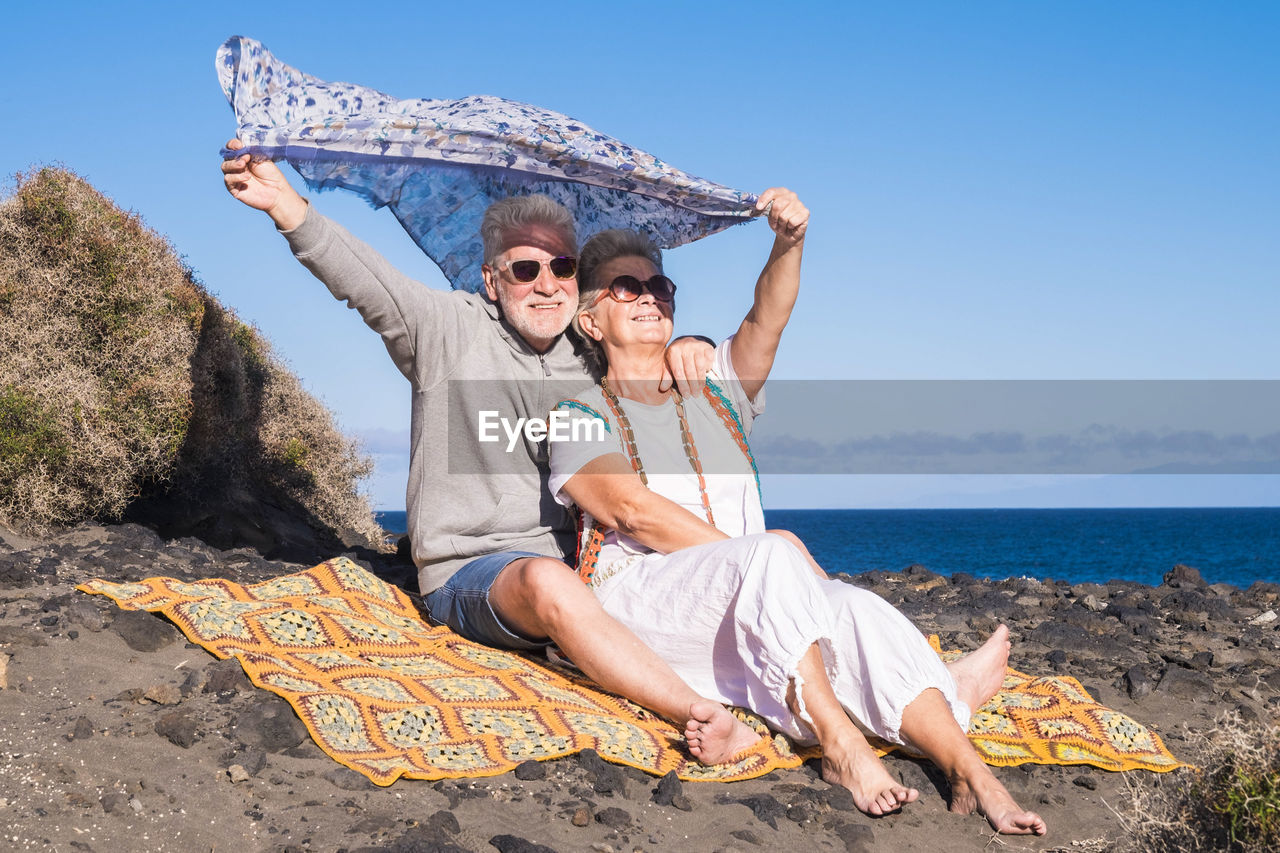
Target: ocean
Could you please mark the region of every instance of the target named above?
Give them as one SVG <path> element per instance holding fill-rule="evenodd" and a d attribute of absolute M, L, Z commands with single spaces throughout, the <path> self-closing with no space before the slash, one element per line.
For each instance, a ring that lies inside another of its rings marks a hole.
<path fill-rule="evenodd" d="M 1156 585 L 1177 562 L 1197 567 L 1209 583 L 1228 583 L 1244 588 L 1258 580 L 1280 583 L 1280 508 L 1146 508 L 1138 509 L 1085 509 L 767 510 L 767 525 L 796 532 L 826 571 L 852 574 L 872 570 L 899 570 L 916 563 L 944 576 L 959 572 L 997 579 L 1022 576 L 1063 580 L 1073 583 L 1127 580 Z M 383 528 L 402 533 L 405 528 L 405 512 L 377 513 Z"/>

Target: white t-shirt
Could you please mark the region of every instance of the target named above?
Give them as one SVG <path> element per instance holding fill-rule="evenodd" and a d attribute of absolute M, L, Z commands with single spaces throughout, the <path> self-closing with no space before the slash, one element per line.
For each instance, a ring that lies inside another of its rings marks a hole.
<path fill-rule="evenodd" d="M 702 469 L 715 526 L 732 537 L 765 530 L 758 480 L 751 462 L 713 406 L 703 395 L 683 401 L 687 422 Z M 650 405 L 619 397 L 617 401 L 629 420 L 649 487 L 701 518 L 706 519 L 697 477 L 683 443 L 674 401 Z M 566 440 L 550 441 L 550 488 L 556 500 L 567 507 L 574 504 L 562 487 L 588 462 L 611 453 L 625 454 L 621 429 L 598 387 L 593 387 L 573 400 L 562 402 L 556 411 L 572 416 Z M 730 359 L 730 338 L 716 347 L 714 368 L 709 376 L 714 388 L 738 419 L 744 435 L 749 435 L 754 418 L 764 411 L 765 396 L 763 387 L 753 402 L 747 399 Z M 619 569 L 615 562 L 650 553 L 652 549 L 613 530 L 607 534 L 598 559 L 597 578 L 607 577 Z M 607 424 L 607 429 L 596 425 L 597 416 Z"/>

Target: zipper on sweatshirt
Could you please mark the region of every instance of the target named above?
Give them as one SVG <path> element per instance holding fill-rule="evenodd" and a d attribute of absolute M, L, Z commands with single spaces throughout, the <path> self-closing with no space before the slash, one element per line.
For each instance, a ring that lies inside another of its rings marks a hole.
<path fill-rule="evenodd" d="M 545 377 L 551 377 L 551 371 L 545 359 L 544 354 L 538 354 L 538 358 L 543 370 Z"/>

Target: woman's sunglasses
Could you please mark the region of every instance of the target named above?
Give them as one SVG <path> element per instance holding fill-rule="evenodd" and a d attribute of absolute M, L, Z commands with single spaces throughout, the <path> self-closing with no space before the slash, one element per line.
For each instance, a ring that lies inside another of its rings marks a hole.
<path fill-rule="evenodd" d="M 627 303 L 636 301 L 646 288 L 655 299 L 664 302 L 672 301 L 676 288 L 675 283 L 664 275 L 658 274 L 643 282 L 632 275 L 621 275 L 616 277 L 597 299 L 596 304 L 607 294 L 617 302 Z"/>
<path fill-rule="evenodd" d="M 577 259 L 568 255 L 545 260 L 526 259 L 520 260 L 508 260 L 498 265 L 499 270 L 509 270 L 513 278 L 520 283 L 531 283 L 538 278 L 544 265 L 548 267 L 555 279 L 566 280 L 573 278 L 577 270 Z"/>

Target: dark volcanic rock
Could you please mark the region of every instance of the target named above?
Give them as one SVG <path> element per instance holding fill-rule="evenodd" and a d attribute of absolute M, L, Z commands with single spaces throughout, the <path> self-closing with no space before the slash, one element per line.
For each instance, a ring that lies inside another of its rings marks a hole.
<path fill-rule="evenodd" d="M 558 853 L 552 848 L 531 842 L 525 839 L 510 835 L 503 834 L 494 836 L 489 839 L 489 843 L 501 853 Z"/>
<path fill-rule="evenodd" d="M 656 804 L 662 806 L 671 806 L 675 797 L 683 794 L 682 784 L 674 770 L 671 770 L 661 778 L 654 790 L 652 800 Z"/>
<path fill-rule="evenodd" d="M 300 744 L 308 735 L 305 725 L 298 718 L 291 707 L 283 700 L 273 696 L 261 698 L 236 718 L 232 726 L 235 737 L 247 747 L 258 748 L 271 753 L 280 752 Z"/>
<path fill-rule="evenodd" d="M 106 619 L 103 613 L 94 602 L 81 598 L 68 604 L 65 609 L 65 615 L 69 624 L 81 626 L 92 632 L 100 632 L 106 625 Z"/>
<path fill-rule="evenodd" d="M 1071 649 L 1078 658 L 1083 655 L 1107 659 L 1122 659 L 1129 651 L 1127 647 L 1108 636 L 1091 632 L 1076 625 L 1065 624 L 1057 621 L 1045 621 L 1035 627 L 1027 638 L 1032 642 L 1039 643 L 1051 649 Z"/>
<path fill-rule="evenodd" d="M 473 853 L 470 849 L 451 843 L 444 835 L 458 835 L 458 822 L 456 817 L 453 821 L 453 830 L 443 829 L 439 821 L 435 820 L 436 816 L 443 815 L 454 817 L 447 812 L 436 812 L 425 825 L 412 827 L 397 839 L 374 847 L 360 847 L 352 849 L 352 853 Z"/>
<path fill-rule="evenodd" d="M 594 749 L 584 749 L 578 756 L 579 764 L 593 777 L 593 786 L 596 793 L 602 796 L 611 795 L 615 793 L 625 796 L 625 779 L 620 769 L 616 766 L 605 762 Z"/>
<path fill-rule="evenodd" d="M 238 660 L 234 658 L 228 658 L 210 664 L 205 670 L 205 679 L 202 691 L 206 693 L 221 693 L 227 691 L 248 691 L 252 689 L 252 685 Z"/>
<path fill-rule="evenodd" d="M 266 763 L 266 752 L 260 749 L 247 749 L 236 755 L 236 762 L 251 776 L 255 776 L 262 770 Z"/>
<path fill-rule="evenodd" d="M 831 827 L 833 833 L 837 835 L 844 844 L 846 853 L 871 853 L 876 850 L 874 832 L 871 827 L 862 824 L 840 823 Z M 946 849 L 941 844 L 939 849 Z"/>
<path fill-rule="evenodd" d="M 155 651 L 176 641 L 180 635 L 177 629 L 167 621 L 146 611 L 131 610 L 122 612 L 111 622 L 111 630 L 118 634 L 133 650 L 145 652 Z"/>
<path fill-rule="evenodd" d="M 104 811 L 109 814 L 122 814 L 126 811 L 129 798 L 128 794 L 117 791 L 113 791 L 107 793 L 102 796 L 100 802 Z"/>
<path fill-rule="evenodd" d="M 1170 666 L 1160 681 L 1157 690 L 1160 693 L 1186 699 L 1202 699 L 1215 695 L 1213 681 L 1205 674 L 1178 666 Z"/>
<path fill-rule="evenodd" d="M 445 834 L 451 836 L 456 835 L 462 830 L 455 815 L 448 811 L 441 810 L 432 814 L 426 823 L 426 827 L 430 830 L 439 834 Z"/>
<path fill-rule="evenodd" d="M 165 714 L 155 725 L 155 731 L 176 745 L 185 749 L 190 747 L 200 739 L 197 733 L 197 722 L 190 712 L 180 710 Z"/>
<path fill-rule="evenodd" d="M 1177 564 L 1163 576 L 1163 584 L 1174 589 L 1186 587 L 1201 588 L 1207 586 L 1198 569 L 1181 564 Z"/>
<path fill-rule="evenodd" d="M 622 809 L 615 807 L 608 807 L 597 813 L 595 816 L 596 821 L 616 830 L 620 830 L 630 825 L 632 818 L 628 812 Z"/>
<path fill-rule="evenodd" d="M 545 779 L 546 775 L 546 770 L 544 764 L 538 761 L 530 760 L 519 763 L 513 772 L 517 779 L 523 781 L 533 781 Z"/>
<path fill-rule="evenodd" d="M 1143 666 L 1134 666 L 1128 670 L 1122 678 L 1123 686 L 1130 698 L 1135 701 L 1140 701 L 1151 693 L 1154 689 L 1155 685 Z"/>
<path fill-rule="evenodd" d="M 786 817 L 787 808 L 770 794 L 758 794 L 740 798 L 724 797 L 720 802 L 735 802 L 750 808 L 756 819 L 769 825 L 774 829 L 778 829 L 778 819 Z"/>
<path fill-rule="evenodd" d="M 1178 621 L 1197 619 L 1231 620 L 1235 614 L 1235 609 L 1225 600 L 1194 589 L 1178 589 L 1162 597 L 1159 605 L 1169 612 L 1170 617 Z"/>
<path fill-rule="evenodd" d="M 323 777 L 336 787 L 348 791 L 367 790 L 375 787 L 367 777 L 360 773 L 345 767 L 338 767 L 323 774 Z"/>
<path fill-rule="evenodd" d="M 37 583 L 37 574 L 33 563 L 21 557 L 4 555 L 0 557 L 0 588 L 19 588 L 33 586 Z"/>

